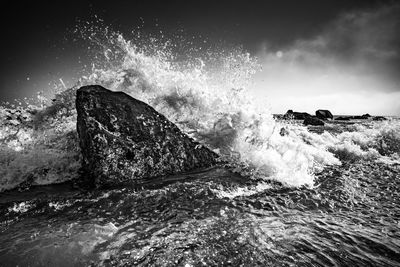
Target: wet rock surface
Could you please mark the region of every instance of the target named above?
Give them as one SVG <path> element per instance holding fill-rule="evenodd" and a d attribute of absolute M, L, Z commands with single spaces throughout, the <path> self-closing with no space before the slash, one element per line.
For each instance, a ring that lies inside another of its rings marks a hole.
<path fill-rule="evenodd" d="M 325 123 L 321 120 L 315 117 L 308 117 L 304 120 L 303 124 L 307 126 L 307 125 L 318 126 L 323 126 L 324 124 Z"/>
<path fill-rule="evenodd" d="M 333 117 L 332 113 L 328 110 L 322 110 L 320 109 L 315 112 L 317 118 L 322 119 L 322 120 L 333 119 Z"/>
<path fill-rule="evenodd" d="M 305 112 L 297 112 L 292 110 L 288 110 L 283 117 L 285 119 L 303 120 L 306 118 L 312 116 L 309 113 Z"/>
<path fill-rule="evenodd" d="M 196 142 L 180 131 L 178 127 L 148 105 L 121 92 L 113 92 L 97 85 L 81 87 L 77 92 L 76 104 L 77 112 L 77 126 L 83 158 L 83 169 L 93 184 L 103 187 L 130 184 L 139 186 L 148 182 L 155 177 L 184 172 L 199 168 L 208 167 L 216 163 L 217 155 L 202 145 Z"/>

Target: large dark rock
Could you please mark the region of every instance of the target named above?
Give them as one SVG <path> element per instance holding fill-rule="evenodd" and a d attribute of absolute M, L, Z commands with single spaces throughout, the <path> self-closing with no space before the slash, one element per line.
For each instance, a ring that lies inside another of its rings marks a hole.
<path fill-rule="evenodd" d="M 81 87 L 77 92 L 76 104 L 77 112 L 77 126 L 83 158 L 83 168 L 92 181 L 98 186 L 114 186 L 127 184 L 140 185 L 148 182 L 154 177 L 183 172 L 198 168 L 212 166 L 216 161 L 218 155 L 196 142 L 180 131 L 178 127 L 148 105 L 129 96 L 122 92 L 112 92 L 100 86 L 93 85 Z"/>
<path fill-rule="evenodd" d="M 322 119 L 322 120 L 333 119 L 333 117 L 332 113 L 328 110 L 317 110 L 315 113 L 317 118 Z"/>
<path fill-rule="evenodd" d="M 310 117 L 312 116 L 308 117 L 304 120 L 303 124 L 307 126 L 308 125 L 319 126 L 323 126 L 324 124 L 325 123 L 321 120 L 315 117 Z"/>
<path fill-rule="evenodd" d="M 293 112 L 293 110 L 288 110 L 283 117 L 285 118 L 283 119 L 289 119 L 300 120 L 304 120 L 306 118 L 312 116 L 308 113 L 304 112 Z"/>

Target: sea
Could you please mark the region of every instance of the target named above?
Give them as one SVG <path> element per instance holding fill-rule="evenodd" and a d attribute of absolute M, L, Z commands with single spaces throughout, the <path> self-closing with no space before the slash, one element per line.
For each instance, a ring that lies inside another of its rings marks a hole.
<path fill-rule="evenodd" d="M 304 126 L 301 121 L 276 119 L 265 105 L 256 104 L 250 92 L 252 77 L 259 69 L 258 60 L 240 48 L 212 50 L 189 49 L 183 58 L 176 53 L 177 43 L 133 34 L 129 39 L 118 33 L 90 26 L 79 28 L 79 34 L 98 52 L 87 75 L 82 75 L 74 87 L 60 89 L 51 97 L 38 96 L 35 103 L 4 103 L 0 108 L 0 266 L 313 266 L 400 266 L 400 118 L 388 117 L 382 121 L 367 120 L 329 121 L 323 126 Z M 180 127 L 187 134 L 219 154 L 222 162 L 213 167 L 161 178 L 140 188 L 132 187 L 97 189 L 82 186 L 77 180 L 82 178 L 79 140 L 76 129 L 75 92 L 81 85 L 98 84 L 115 91 L 122 91 L 150 105 Z"/>

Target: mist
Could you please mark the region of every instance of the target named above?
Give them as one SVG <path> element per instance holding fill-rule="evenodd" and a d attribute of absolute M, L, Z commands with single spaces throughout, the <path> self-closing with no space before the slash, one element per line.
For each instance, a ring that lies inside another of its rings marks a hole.
<path fill-rule="evenodd" d="M 311 38 L 294 40 L 290 45 L 279 48 L 274 47 L 266 41 L 261 44 L 257 55 L 262 65 L 262 71 L 255 76 L 255 90 L 260 97 L 265 97 L 273 113 L 283 113 L 289 109 L 304 111 L 313 113 L 318 108 L 330 109 L 334 114 L 359 114 L 368 113 L 376 115 L 400 115 L 400 58 L 399 54 L 400 38 L 398 34 L 400 13 L 400 5 L 396 4 L 375 9 L 356 10 L 340 14 L 336 19 L 326 25 L 319 34 Z"/>

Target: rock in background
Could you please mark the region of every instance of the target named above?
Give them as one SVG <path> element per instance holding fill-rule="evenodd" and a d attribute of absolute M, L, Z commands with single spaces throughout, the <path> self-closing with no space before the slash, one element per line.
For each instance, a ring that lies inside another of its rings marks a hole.
<path fill-rule="evenodd" d="M 328 110 L 322 110 L 320 109 L 315 112 L 317 118 L 322 120 L 333 119 L 333 117 L 332 113 Z"/>
<path fill-rule="evenodd" d="M 320 126 L 324 126 L 324 122 L 321 120 L 315 117 L 308 117 L 304 120 L 303 124 L 307 126 L 307 125 Z"/>

